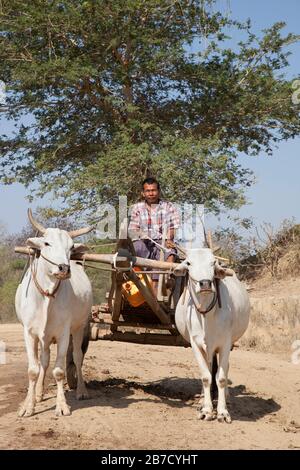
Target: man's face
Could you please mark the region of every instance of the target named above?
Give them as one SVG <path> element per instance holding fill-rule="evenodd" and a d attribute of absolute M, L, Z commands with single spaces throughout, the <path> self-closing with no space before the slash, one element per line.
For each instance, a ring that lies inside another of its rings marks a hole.
<path fill-rule="evenodd" d="M 159 195 L 160 193 L 156 183 L 150 184 L 145 183 L 143 189 L 142 194 L 147 204 L 154 204 L 158 203 L 159 199 Z"/>

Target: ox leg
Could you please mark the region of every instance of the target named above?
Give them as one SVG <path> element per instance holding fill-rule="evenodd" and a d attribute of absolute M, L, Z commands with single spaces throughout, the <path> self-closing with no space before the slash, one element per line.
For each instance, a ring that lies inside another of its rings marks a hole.
<path fill-rule="evenodd" d="M 42 348 L 40 358 L 40 371 L 36 387 L 36 400 L 37 402 L 41 402 L 43 398 L 44 385 L 45 375 L 49 365 L 50 357 L 50 348 L 48 347 L 46 348 Z"/>
<path fill-rule="evenodd" d="M 76 368 L 77 377 L 77 381 L 76 398 L 80 400 L 88 398 L 88 392 L 86 388 L 82 373 L 83 354 L 82 349 L 82 345 L 84 333 L 84 329 L 80 329 L 73 333 L 73 355 L 74 361 Z"/>
<path fill-rule="evenodd" d="M 216 352 L 213 356 L 212 365 L 211 363 L 212 379 L 211 392 L 212 400 L 217 400 L 218 396 L 218 390 L 216 380 L 216 376 L 218 369 L 218 364 L 217 355 Z"/>
<path fill-rule="evenodd" d="M 55 414 L 58 416 L 66 415 L 70 415 L 70 408 L 67 404 L 63 388 L 65 376 L 65 372 L 64 367 L 68 346 L 69 342 L 69 331 L 68 329 L 57 342 L 57 356 L 54 369 L 53 370 L 53 376 L 56 381 L 57 387 L 57 396 Z"/>
<path fill-rule="evenodd" d="M 19 409 L 18 414 L 20 417 L 24 416 L 26 417 L 34 415 L 35 403 L 35 389 L 36 383 L 39 373 L 38 354 L 37 356 L 38 346 L 38 338 L 33 338 L 25 328 L 24 330 L 24 336 L 27 353 L 28 359 L 28 375 L 29 383 L 28 392 L 26 398 L 24 402 Z"/>
<path fill-rule="evenodd" d="M 229 413 L 227 409 L 226 401 L 227 389 L 227 381 L 229 365 L 230 345 L 220 348 L 219 357 L 219 366 L 216 379 L 218 388 L 218 396 L 217 415 L 218 421 L 223 422 L 231 423 L 231 418 Z"/>
<path fill-rule="evenodd" d="M 230 398 L 228 385 L 228 381 L 229 365 L 229 360 L 228 358 L 228 362 L 226 374 L 226 381 L 225 392 L 225 396 L 227 405 L 227 407 L 229 403 L 230 405 Z"/>
<path fill-rule="evenodd" d="M 197 362 L 199 367 L 203 386 L 204 396 L 203 402 L 200 410 L 199 411 L 198 418 L 208 421 L 213 419 L 213 406 L 211 398 L 211 393 L 210 393 L 212 378 L 208 363 L 205 357 L 205 353 L 202 349 L 200 345 L 197 344 L 195 339 L 191 337 L 191 346 Z"/>

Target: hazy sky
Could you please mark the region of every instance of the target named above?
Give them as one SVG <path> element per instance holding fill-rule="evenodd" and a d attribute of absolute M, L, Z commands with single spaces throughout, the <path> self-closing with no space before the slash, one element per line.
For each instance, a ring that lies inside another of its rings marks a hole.
<path fill-rule="evenodd" d="M 242 165 L 253 170 L 258 182 L 246 192 L 250 204 L 242 208 L 236 215 L 243 217 L 252 217 L 257 224 L 266 221 L 277 227 L 283 219 L 294 217 L 300 223 L 300 186 L 299 182 L 300 174 L 300 136 L 299 138 L 282 143 L 275 149 L 272 158 L 262 154 L 258 157 L 250 157 L 246 155 L 241 155 L 240 160 Z M 284 21 L 288 24 L 284 32 L 300 33 L 299 19 L 300 15 L 300 0 L 218 0 L 217 5 L 223 9 L 227 9 L 232 18 L 244 20 L 250 17 L 252 21 L 254 31 L 258 32 L 278 21 Z M 7 229 L 11 232 L 20 230 L 26 223 L 26 209 L 29 204 L 25 198 L 26 194 L 25 188 L 18 184 L 6 187 L 0 185 L 0 223 L 4 223 Z M 288 78 L 300 77 L 300 44 L 290 47 L 292 54 L 289 59 L 290 65 L 285 71 Z M 11 123 L 7 123 L 0 115 L 0 121 L 1 131 L 8 132 L 12 128 Z M 217 223 L 217 218 L 209 218 L 209 223 L 214 227 Z M 32 204 L 32 208 L 43 204 L 43 200 Z M 224 215 L 220 221 L 224 224 Z"/>

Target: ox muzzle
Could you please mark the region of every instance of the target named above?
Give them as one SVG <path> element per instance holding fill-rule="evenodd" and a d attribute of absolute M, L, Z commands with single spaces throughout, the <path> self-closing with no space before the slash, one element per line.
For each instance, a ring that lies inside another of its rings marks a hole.
<path fill-rule="evenodd" d="M 200 291 L 200 293 L 211 293 L 213 292 L 212 287 L 212 281 L 208 279 L 204 279 L 199 281 Z"/>
<path fill-rule="evenodd" d="M 208 279 L 204 279 L 199 281 L 192 280 L 190 277 L 188 284 L 191 297 L 197 311 L 204 315 L 212 310 L 216 304 L 219 298 L 217 285 L 215 280 L 213 281 Z M 197 296 L 197 294 L 203 295 L 201 294 L 207 295 L 212 294 L 212 298 L 209 304 L 206 308 L 201 305 L 201 300 Z M 195 287 L 195 283 L 199 288 L 198 292 L 196 292 Z M 220 306 L 220 299 L 219 304 Z"/>
<path fill-rule="evenodd" d="M 58 267 L 58 271 L 53 275 L 58 279 L 63 280 L 67 279 L 71 277 L 71 272 L 70 265 L 64 264 L 59 264 Z"/>

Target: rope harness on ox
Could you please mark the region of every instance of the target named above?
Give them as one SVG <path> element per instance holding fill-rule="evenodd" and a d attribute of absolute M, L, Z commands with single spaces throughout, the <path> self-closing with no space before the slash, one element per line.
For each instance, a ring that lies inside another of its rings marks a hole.
<path fill-rule="evenodd" d="M 37 259 L 37 257 L 35 253 L 34 257 L 30 256 L 30 268 L 33 280 L 36 287 L 41 294 L 42 295 L 49 298 L 49 297 L 54 298 L 60 286 L 61 282 L 59 279 L 57 284 L 52 292 L 49 292 L 49 290 L 44 290 L 40 285 L 37 280 L 36 273 L 37 275 L 37 267 L 34 271 L 33 262 L 33 260 Z M 40 253 L 39 257 L 40 256 L 48 262 L 56 266 L 60 265 L 50 260 Z"/>
<path fill-rule="evenodd" d="M 188 286 L 189 291 L 190 295 L 195 307 L 198 312 L 204 315 L 210 312 L 215 306 L 218 300 L 218 304 L 220 308 L 221 306 L 221 302 L 219 288 L 219 279 L 214 278 L 213 282 L 215 287 L 215 291 L 213 293 L 213 298 L 208 307 L 204 310 L 201 309 L 201 304 L 200 304 L 195 291 L 193 283 L 195 283 L 200 282 L 193 279 L 188 273 L 187 275 L 187 279 L 185 288 L 183 296 L 183 303 L 185 299 L 186 289 L 188 284 Z M 202 291 L 202 293 L 204 292 L 206 291 Z"/>

